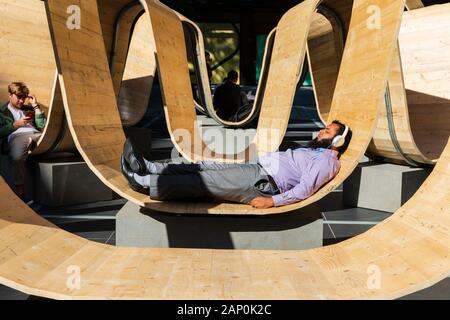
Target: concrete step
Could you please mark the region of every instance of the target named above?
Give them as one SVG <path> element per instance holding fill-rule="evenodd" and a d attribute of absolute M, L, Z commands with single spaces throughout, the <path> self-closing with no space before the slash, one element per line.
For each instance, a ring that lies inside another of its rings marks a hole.
<path fill-rule="evenodd" d="M 348 206 L 365 208 L 388 212 L 394 212 L 400 208 L 403 204 L 411 198 L 429 175 L 429 169 L 419 168 L 390 164 L 380 164 L 372 162 L 366 162 L 359 165 L 344 183 L 344 204 Z"/>

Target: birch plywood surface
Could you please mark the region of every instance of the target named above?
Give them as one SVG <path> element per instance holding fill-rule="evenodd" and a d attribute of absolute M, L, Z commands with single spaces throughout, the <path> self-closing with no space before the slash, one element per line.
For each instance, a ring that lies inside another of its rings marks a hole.
<path fill-rule="evenodd" d="M 156 51 L 151 24 L 145 16 L 141 16 L 136 24 L 131 38 L 119 94 L 118 104 L 123 126 L 133 126 L 141 120 L 148 108 L 151 91 L 156 70 Z"/>
<path fill-rule="evenodd" d="M 125 138 L 119 113 L 107 58 L 96 1 L 81 1 L 81 14 L 91 18 L 85 20 L 80 30 L 69 30 L 66 26 L 66 8 L 70 5 L 70 1 L 47 1 L 47 10 L 51 23 L 54 48 L 58 61 L 60 83 L 68 124 L 77 148 L 90 168 L 105 184 L 125 198 L 131 199 L 143 206 L 147 197 L 131 190 L 121 173 L 120 166 L 120 159 Z"/>
<path fill-rule="evenodd" d="M 38 99 L 47 112 L 51 99 L 56 67 L 52 47 L 50 36 L 46 19 L 44 2 L 36 0 L 0 0 L 0 48 L 3 48 L 0 52 L 0 103 L 2 104 L 8 101 L 8 93 L 7 88 L 8 84 L 14 81 L 21 81 L 26 83 L 32 93 L 36 95 Z"/>
<path fill-rule="evenodd" d="M 59 88 L 56 82 L 56 66 L 45 9 L 44 2 L 37 0 L 0 0 L 0 104 L 6 103 L 9 99 L 7 87 L 9 83 L 18 81 L 25 82 L 30 90 L 30 94 L 35 94 L 48 119 L 46 127 L 36 149 L 34 150 L 33 155 L 37 155 L 48 152 L 71 151 L 75 149 L 69 133 L 61 137 L 60 132 L 64 124 L 63 104 L 58 93 Z M 57 144 L 59 140 L 64 140 L 64 143 Z"/>
<path fill-rule="evenodd" d="M 343 182 L 354 169 L 362 156 L 372 136 L 379 107 L 383 100 L 383 95 L 397 37 L 404 1 L 380 1 L 376 3 L 382 10 L 384 26 L 381 30 L 369 30 L 363 22 L 367 17 L 368 2 L 361 0 L 355 2 L 347 45 L 344 54 L 331 111 L 332 116 L 348 124 L 354 132 L 354 137 L 347 152 L 341 158 L 341 169 L 338 176 L 306 201 L 287 206 L 262 210 L 253 209 L 250 205 L 223 203 L 189 203 L 152 201 L 147 196 L 131 191 L 120 171 L 120 159 L 124 138 L 105 55 L 99 19 L 94 19 L 97 10 L 95 2 L 84 3 L 83 10 L 89 10 L 92 17 L 84 28 L 74 32 L 65 28 L 65 1 L 48 1 L 53 30 L 55 48 L 59 60 L 62 88 L 69 125 L 78 149 L 93 172 L 108 186 L 122 196 L 142 206 L 146 206 L 159 211 L 183 213 L 240 214 L 269 214 L 293 211 L 319 200 Z M 181 26 L 177 17 L 160 8 L 158 4 L 148 1 L 158 55 L 158 65 L 164 94 L 169 130 L 173 133 L 176 129 L 187 130 L 194 138 L 198 136 L 195 120 L 195 114 L 189 82 L 184 43 Z M 273 131 L 282 130 L 289 118 L 288 105 L 282 105 L 278 108 L 276 97 L 272 97 L 273 105 L 263 110 L 262 119 L 267 118 L 267 123 L 259 121 L 259 130 Z M 278 32 L 278 46 L 275 38 L 273 59 L 278 65 L 272 63 L 269 73 L 277 74 L 277 68 L 281 70 L 290 66 L 289 56 L 284 56 L 280 43 L 292 42 L 292 30 L 280 28 Z M 318 1 L 306 1 L 289 11 L 282 21 L 288 25 L 292 21 L 309 23 Z M 194 144 L 189 144 L 185 149 L 179 148 L 187 159 L 197 160 L 200 155 L 195 153 Z M 276 146 L 282 140 L 270 140 L 267 145 Z M 158 37 L 157 34 L 170 34 L 174 33 L 172 37 Z M 303 43 L 306 42 L 307 27 L 303 27 L 304 32 Z M 274 76 L 274 80 L 284 82 L 283 78 Z M 310 17 L 305 20 L 298 17 Z M 365 112 L 360 112 L 363 105 Z"/>
<path fill-rule="evenodd" d="M 409 11 L 404 14 L 399 38 L 400 46 L 396 51 L 389 79 L 390 100 L 393 116 L 392 123 L 398 143 L 403 153 L 418 164 L 434 164 L 442 151 L 450 131 L 450 105 L 446 89 L 449 85 L 447 54 L 440 54 L 448 51 L 449 34 L 448 36 L 450 5 L 440 5 Z M 330 92 L 334 92 L 336 61 L 339 57 L 331 39 L 326 39 L 335 33 L 326 24 L 312 23 L 308 50 L 318 111 L 324 122 L 330 121 L 329 112 L 331 104 Z M 386 161 L 405 164 L 405 160 L 395 147 L 389 129 L 387 111 L 383 106 L 373 138 L 368 150 L 371 155 L 384 158 Z M 324 5 L 331 8 L 341 18 L 342 25 L 346 28 L 348 19 L 342 20 L 342 17 L 348 16 L 344 7 L 337 6 L 339 2 L 325 0 Z M 419 8 L 420 1 L 407 1 L 407 9 Z M 326 16 L 332 25 L 334 17 Z"/>
<path fill-rule="evenodd" d="M 198 160 L 245 161 L 251 160 L 249 154 L 259 154 L 276 150 L 280 144 L 286 130 L 296 86 L 300 75 L 305 52 L 305 41 L 307 34 L 310 20 L 315 8 L 315 3 L 311 1 L 303 3 L 293 8 L 283 16 L 278 27 L 279 31 L 276 36 L 264 99 L 255 139 L 245 151 L 239 154 L 224 155 L 215 153 L 203 144 L 198 131 L 188 68 L 182 23 L 178 14 L 156 1 L 150 0 L 145 3 L 153 27 L 157 52 L 158 70 L 162 84 L 166 116 L 173 141 L 181 154 L 187 159 L 194 161 Z M 191 141 L 198 144 L 195 151 L 194 143 L 182 144 L 175 133 L 184 131 L 187 133 Z"/>
<path fill-rule="evenodd" d="M 419 149 L 427 159 L 435 162 L 439 157 L 445 146 L 447 138 L 450 133 L 450 96 L 448 88 L 450 88 L 450 35 L 448 31 L 450 27 L 450 4 L 433 6 L 415 10 L 405 13 L 403 20 L 399 40 L 406 93 L 408 104 L 411 129 L 415 141 Z"/>
<path fill-rule="evenodd" d="M 99 11 L 97 15 L 100 20 L 103 37 L 103 41 L 107 52 L 108 58 L 114 56 L 110 64 L 113 83 L 116 94 L 118 96 L 120 89 L 125 68 L 133 24 L 140 11 L 143 10 L 142 6 L 138 3 L 126 9 L 132 1 L 128 0 L 94 0 L 97 2 Z M 114 54 L 112 51 L 114 47 L 115 49 Z"/>
<path fill-rule="evenodd" d="M 108 246 L 86 240 L 59 229 L 33 212 L 30 208 L 19 200 L 0 177 L 0 197 L 6 201 L 0 202 L 0 283 L 32 295 L 56 299 L 394 299 L 428 287 L 450 275 L 450 191 L 447 184 L 450 174 L 450 140 L 437 166 L 415 195 L 401 208 L 389 218 L 365 233 L 336 245 L 306 251 L 178 249 L 126 248 Z M 68 285 L 68 271 L 75 267 L 80 271 L 80 284 L 78 288 Z M 380 277 L 374 280 L 370 278 L 375 271 Z"/>
<path fill-rule="evenodd" d="M 393 113 L 393 123 L 399 144 L 404 153 L 419 164 L 435 164 L 446 143 L 447 138 L 450 134 L 450 96 L 447 89 L 450 85 L 450 75 L 448 71 L 450 64 L 450 56 L 445 53 L 449 51 L 450 36 L 448 32 L 450 25 L 450 4 L 433 6 L 406 12 L 403 18 L 399 39 L 399 47 L 389 79 L 389 88 Z M 393 162 L 405 163 L 401 155 L 396 151 L 389 134 L 386 110 L 382 110 L 379 122 L 369 152 L 374 155 L 383 157 Z"/>

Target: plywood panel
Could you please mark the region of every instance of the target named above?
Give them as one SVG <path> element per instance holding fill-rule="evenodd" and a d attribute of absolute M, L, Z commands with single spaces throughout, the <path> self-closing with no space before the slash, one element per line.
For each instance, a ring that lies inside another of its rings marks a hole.
<path fill-rule="evenodd" d="M 387 161 L 397 163 L 419 165 L 426 164 L 431 165 L 435 163 L 444 146 L 449 133 L 450 106 L 448 98 L 444 88 L 450 85 L 447 69 L 448 65 L 447 56 L 439 53 L 448 51 L 448 35 L 449 21 L 448 14 L 450 10 L 448 6 L 433 6 L 404 13 L 399 39 L 400 45 L 400 54 L 396 53 L 389 80 L 390 101 L 393 115 L 392 124 L 395 134 L 390 135 L 386 108 L 382 108 L 380 116 L 374 136 L 368 150 L 369 155 L 383 158 Z M 330 92 L 334 92 L 335 69 L 337 56 L 333 51 L 333 40 L 325 38 L 325 34 L 331 36 L 332 32 L 327 24 L 312 24 L 309 44 L 310 66 L 312 70 L 313 80 L 318 111 L 324 122 L 332 121 L 329 117 L 330 99 Z M 407 158 L 407 162 L 394 145 L 392 137 L 396 137 L 399 147 Z M 418 8 L 417 3 L 407 2 L 407 8 Z M 334 2 L 324 3 L 328 6 L 337 9 Z M 325 43 L 316 41 L 323 38 Z M 320 38 L 315 34 L 323 34 Z M 345 19 L 342 25 L 346 25 Z"/>
<path fill-rule="evenodd" d="M 275 299 L 394 299 L 427 288 L 450 275 L 450 191 L 447 184 L 450 174 L 450 140 L 432 173 L 413 197 L 393 215 L 365 233 L 338 244 L 321 248 L 299 251 L 182 249 L 122 248 L 92 242 L 59 229 L 36 214 L 17 197 L 0 177 L 0 197 L 6 201 L 0 202 L 0 283 L 32 295 L 55 299 Z M 72 285 L 77 274 L 79 275 L 79 287 Z"/>
<path fill-rule="evenodd" d="M 141 120 L 148 108 L 151 91 L 156 70 L 156 51 L 151 23 L 143 16 L 141 16 L 135 26 L 131 39 L 123 75 L 118 101 L 119 112 L 124 126 L 133 126 Z"/>
<path fill-rule="evenodd" d="M 84 29 L 73 32 L 65 28 L 65 2 L 48 1 L 54 34 L 54 41 L 59 60 L 62 88 L 69 125 L 78 149 L 91 169 L 105 184 L 124 197 L 142 206 L 147 206 L 160 211 L 184 213 L 241 214 L 269 214 L 293 211 L 319 200 L 343 182 L 356 166 L 371 139 L 379 107 L 383 101 L 383 95 L 397 37 L 404 1 L 377 1 L 385 17 L 385 27 L 380 30 L 370 30 L 360 21 L 365 21 L 368 3 L 359 0 L 354 7 L 348 42 L 344 54 L 330 115 L 347 123 L 355 133 L 348 150 L 341 158 L 341 169 L 337 176 L 314 195 L 305 201 L 287 206 L 262 210 L 253 209 L 249 205 L 239 204 L 161 202 L 150 200 L 144 195 L 131 191 L 120 171 L 120 158 L 124 139 L 108 69 L 104 48 L 101 44 L 102 35 L 99 20 L 92 18 Z M 205 159 L 203 143 L 198 137 L 192 95 L 190 88 L 183 36 L 180 21 L 173 13 L 161 9 L 158 2 L 148 1 L 158 55 L 158 68 L 163 89 L 169 129 L 173 134 L 176 129 L 184 130 L 201 143 L 202 149 L 198 153 L 198 144 L 190 143 L 177 147 L 186 159 L 195 160 Z M 258 130 L 260 135 L 270 133 L 265 145 L 255 144 L 258 152 L 277 148 L 285 131 L 292 104 L 287 102 L 283 104 L 279 97 L 268 94 L 282 81 L 292 84 L 292 79 L 300 74 L 302 62 L 296 55 L 290 55 L 295 50 L 304 50 L 308 27 L 296 26 L 296 31 L 303 30 L 302 36 L 294 41 L 298 34 L 293 32 L 292 25 L 298 22 L 309 23 L 318 1 L 305 1 L 288 12 L 282 19 L 275 41 L 265 97 L 272 102 L 263 108 Z M 291 79 L 284 80 L 282 71 L 293 66 L 298 71 Z M 83 9 L 88 10 L 93 18 L 97 10 L 95 3 L 84 3 Z M 226 156 L 213 154 L 207 159 L 226 160 Z M 232 161 L 248 159 L 246 154 L 241 157 L 233 155 Z M 171 34 L 171 37 L 159 37 L 158 34 Z M 297 47 L 284 47 L 287 42 Z M 365 112 L 361 114 L 361 105 L 365 105 Z M 303 38 L 303 46 L 298 42 Z"/>
<path fill-rule="evenodd" d="M 9 99 L 7 88 L 9 83 L 18 81 L 25 82 L 30 90 L 30 93 L 35 94 L 48 119 L 47 125 L 41 138 L 38 142 L 38 147 L 34 150 L 33 155 L 37 155 L 48 152 L 71 151 L 75 149 L 69 133 L 63 135 L 60 130 L 64 124 L 64 117 L 62 100 L 58 98 L 58 89 L 56 81 L 56 65 L 45 10 L 44 2 L 37 0 L 0 0 L 0 45 L 1 49 L 0 54 L 0 104 L 6 103 Z M 57 143 L 61 140 L 65 140 L 64 144 Z"/>

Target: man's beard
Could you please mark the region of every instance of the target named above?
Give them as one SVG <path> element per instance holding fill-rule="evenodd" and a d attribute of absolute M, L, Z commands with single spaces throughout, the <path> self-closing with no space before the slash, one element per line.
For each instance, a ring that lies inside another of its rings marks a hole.
<path fill-rule="evenodd" d="M 319 141 L 317 137 L 315 139 L 309 142 L 308 147 L 313 149 L 324 148 L 326 148 L 325 149 L 330 147 L 332 143 L 332 140 L 330 139 L 323 139 Z"/>

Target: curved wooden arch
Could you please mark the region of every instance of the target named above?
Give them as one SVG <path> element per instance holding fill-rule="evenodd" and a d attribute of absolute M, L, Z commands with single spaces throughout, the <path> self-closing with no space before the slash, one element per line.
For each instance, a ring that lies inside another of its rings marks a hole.
<path fill-rule="evenodd" d="M 65 119 L 63 105 L 56 77 L 56 65 L 45 10 L 44 2 L 37 0 L 0 0 L 0 61 L 0 104 L 8 101 L 7 85 L 13 81 L 22 81 L 26 83 L 32 92 L 37 98 L 48 118 L 47 124 L 37 147 L 31 155 L 38 155 L 50 152 L 73 152 L 75 147 L 70 134 L 64 131 L 64 123 Z M 18 11 L 22 14 L 17 15 Z"/>
<path fill-rule="evenodd" d="M 115 93 L 118 100 L 118 107 L 123 126 L 127 127 L 132 126 L 141 120 L 148 108 L 151 91 L 156 68 L 153 34 L 151 26 L 141 15 L 143 8 L 138 0 L 96 0 L 98 3 L 100 24 L 102 29 L 103 39 L 106 49 Z"/>
<path fill-rule="evenodd" d="M 143 15 L 136 22 L 130 42 L 119 93 L 118 100 L 118 106 L 123 126 L 128 127 L 137 124 L 142 118 L 148 109 L 149 105 L 150 96 L 156 71 L 156 57 L 155 59 L 156 50 L 154 42 L 152 26 Z"/>
<path fill-rule="evenodd" d="M 408 10 L 412 10 L 420 8 L 423 8 L 424 6 L 423 2 L 420 0 L 407 0 L 406 5 L 406 6 Z"/>
<path fill-rule="evenodd" d="M 162 85 L 165 106 L 166 118 L 175 145 L 180 153 L 187 159 L 194 161 L 207 159 L 236 162 L 250 161 L 261 153 L 273 151 L 277 149 L 286 130 L 296 86 L 301 72 L 305 51 L 305 39 L 309 25 L 305 21 L 309 21 L 314 8 L 314 2 L 308 2 L 295 7 L 282 17 L 279 27 L 279 36 L 275 38 L 274 51 L 272 58 L 273 63 L 269 71 L 266 89 L 260 118 L 255 137 L 247 149 L 239 153 L 226 155 L 217 154 L 206 146 L 199 135 L 187 67 L 186 49 L 182 24 L 179 14 L 169 9 L 158 1 L 147 1 L 145 5 L 153 27 L 157 51 L 158 69 Z M 177 136 L 177 132 L 185 132 L 189 143 L 180 143 L 182 139 Z M 198 55 L 204 60 L 203 53 Z M 289 64 L 290 68 L 286 69 Z"/>
<path fill-rule="evenodd" d="M 432 173 L 413 197 L 392 216 L 365 233 L 336 245 L 302 251 L 183 249 L 122 248 L 92 242 L 61 230 L 36 214 L 16 197 L 0 177 L 0 197 L 6 201 L 0 201 L 0 283 L 32 295 L 55 299 L 394 299 L 428 287 L 450 275 L 450 190 L 447 183 L 450 178 L 450 140 Z M 70 276 L 78 270 L 80 278 L 80 287 L 68 285 Z M 380 274 L 379 282 L 369 281 L 375 272 Z"/>
<path fill-rule="evenodd" d="M 281 77 L 282 73 L 278 67 L 270 75 L 269 68 L 272 52 L 267 50 L 274 45 L 275 32 L 273 30 L 267 40 L 267 44 L 264 56 L 262 70 L 262 75 L 260 78 L 253 106 L 250 113 L 242 120 L 235 122 L 223 120 L 217 114 L 214 107 L 210 87 L 205 56 L 204 38 L 201 30 L 196 24 L 176 11 L 160 2 L 155 0 L 153 5 L 159 7 L 160 13 L 168 16 L 177 17 L 181 23 L 189 25 L 195 33 L 196 39 L 196 54 L 199 70 L 197 70 L 200 80 L 199 87 L 202 97 L 202 105 L 195 103 L 196 107 L 205 112 L 218 123 L 230 128 L 238 128 L 244 126 L 253 120 L 263 107 L 271 104 L 270 99 L 264 100 L 264 95 L 273 96 L 277 96 L 283 100 L 279 103 L 288 105 L 292 105 L 295 93 L 294 89 L 297 85 L 301 77 L 302 73 L 303 64 L 299 65 L 298 61 L 303 61 L 304 51 L 299 49 L 298 45 L 294 49 L 292 43 L 289 44 L 286 40 L 279 40 L 278 50 L 283 50 L 282 56 L 290 58 L 293 65 L 292 69 L 285 69 L 284 72 L 285 79 L 288 84 L 283 87 L 273 80 Z M 297 16 L 299 20 L 290 19 L 289 24 L 286 20 L 281 19 L 277 28 L 285 30 L 289 28 L 290 32 L 298 33 L 292 41 L 298 41 L 298 43 L 302 43 L 301 39 L 305 31 L 302 25 L 304 21 L 300 19 L 310 19 L 310 17 Z M 149 8 L 149 15 L 152 15 L 152 10 Z M 267 79 L 269 73 L 272 80 Z M 266 86 L 269 81 L 271 86 Z M 268 112 L 265 116 L 269 116 Z M 288 49 L 292 50 L 290 53 Z"/>
<path fill-rule="evenodd" d="M 447 71 L 450 66 L 450 56 L 440 54 L 449 50 L 450 36 L 448 32 L 450 25 L 450 4 L 445 5 L 437 5 L 411 11 L 405 13 L 402 21 L 402 25 L 399 37 L 399 48 L 396 53 L 393 67 L 389 80 L 390 100 L 393 114 L 392 121 L 399 147 L 403 151 L 404 157 L 399 153 L 394 145 L 388 129 L 388 117 L 386 109 L 382 110 L 374 137 L 368 151 L 371 154 L 385 159 L 391 162 L 416 165 L 426 164 L 431 165 L 435 164 L 445 146 L 447 137 L 450 133 L 450 96 L 447 89 L 450 85 L 450 76 Z"/>
<path fill-rule="evenodd" d="M 136 18 L 143 9 L 138 1 L 130 0 L 95 0 L 98 4 L 98 13 L 96 15 L 100 21 L 103 37 L 102 42 L 104 43 L 110 67 L 114 90 L 118 97 L 120 89 L 127 59 L 133 26 Z"/>
<path fill-rule="evenodd" d="M 348 33 L 352 1 L 340 2 L 338 6 L 336 1 L 322 1 L 321 5 L 323 9 L 315 14 L 310 30 L 308 38 L 308 62 L 314 93 L 318 114 L 323 123 L 328 123 L 328 117 L 332 102 L 337 80 L 344 47 L 346 34 Z M 342 21 L 340 17 L 344 17 L 347 19 Z"/>
<path fill-rule="evenodd" d="M 366 18 L 368 3 L 364 0 L 358 0 L 353 11 L 353 23 L 350 27 L 351 39 L 347 44 L 332 106 L 332 115 L 349 124 L 355 134 L 348 150 L 341 158 L 341 170 L 335 178 L 314 195 L 305 201 L 287 206 L 256 211 L 248 205 L 237 204 L 161 202 L 149 200 L 147 196 L 132 191 L 121 173 L 120 164 L 124 137 L 116 105 L 115 96 L 106 59 L 105 49 L 102 45 L 102 32 L 99 20 L 95 21 L 97 6 L 95 2 L 83 2 L 82 10 L 91 17 L 88 27 L 76 32 L 65 28 L 65 9 L 69 1 L 48 0 L 47 4 L 49 16 L 52 24 L 54 47 L 57 56 L 63 95 L 69 125 L 79 151 L 93 172 L 108 186 L 123 197 L 136 203 L 159 211 L 185 213 L 240 214 L 269 214 L 293 211 L 319 200 L 343 182 L 356 166 L 364 153 L 371 138 L 385 86 L 399 27 L 404 1 L 379 0 L 376 4 L 381 8 L 385 17 L 383 31 L 371 30 L 356 21 Z M 169 129 L 172 133 L 176 128 L 186 130 L 193 136 L 197 136 L 192 94 L 190 90 L 183 35 L 178 17 L 163 12 L 158 16 L 159 5 L 149 0 L 150 10 L 158 55 L 158 67 L 164 95 Z M 275 81 L 291 82 L 278 75 L 283 69 L 292 65 L 291 55 L 283 56 L 286 51 L 303 50 L 307 32 L 306 25 L 302 29 L 303 45 L 293 40 L 294 35 L 291 28 L 300 29 L 295 23 L 302 21 L 307 25 L 319 1 L 308 0 L 298 5 L 284 16 L 276 37 L 267 87 L 271 87 Z M 272 103 L 263 110 L 259 126 L 268 130 L 280 128 L 284 133 L 290 113 L 291 103 L 279 104 L 278 97 L 269 95 L 266 90 L 265 98 Z M 189 145 L 185 149 L 179 148 L 184 156 L 189 160 L 206 159 Z M 276 149 L 282 139 L 277 137 L 268 143 L 269 147 L 259 147 L 258 151 Z M 295 59 L 300 72 L 303 60 Z M 362 104 L 366 107 L 364 115 L 359 111 Z M 286 48 L 280 45 L 287 43 L 291 45 Z M 379 42 L 373 39 L 382 39 L 383 45 Z M 223 160 L 222 155 L 214 158 Z M 163 39 L 156 34 L 164 34 Z"/>
<path fill-rule="evenodd" d="M 450 38 L 446 31 L 450 26 L 450 5 L 428 7 L 404 13 L 399 39 L 400 51 L 397 47 L 389 79 L 390 102 L 393 116 L 389 126 L 386 104 L 380 111 L 380 115 L 373 139 L 367 151 L 370 155 L 383 158 L 387 161 L 397 163 L 418 165 L 425 164 L 434 165 L 445 145 L 446 139 L 450 132 L 450 100 L 444 88 L 450 86 L 449 76 L 439 70 L 447 69 L 450 61 L 444 57 L 435 57 L 432 52 L 443 52 L 447 49 Z M 332 120 L 329 116 L 331 102 L 329 92 L 333 92 L 336 78 L 336 58 L 332 39 L 325 42 L 314 39 L 309 41 L 308 51 L 318 111 L 322 119 L 325 123 Z M 333 33 L 319 25 L 312 25 L 311 32 L 323 33 L 322 39 Z M 417 8 L 417 4 L 407 1 L 407 8 Z M 399 144 L 397 148 L 393 141 Z M 438 119 L 432 115 L 439 115 Z M 416 41 L 419 36 L 421 41 Z M 439 28 L 434 27 L 439 24 Z"/>

